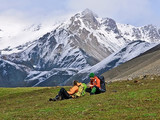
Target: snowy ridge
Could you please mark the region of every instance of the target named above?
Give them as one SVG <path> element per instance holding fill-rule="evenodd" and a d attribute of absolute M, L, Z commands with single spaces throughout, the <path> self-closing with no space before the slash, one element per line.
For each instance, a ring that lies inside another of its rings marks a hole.
<path fill-rule="evenodd" d="M 40 84 L 42 84 L 49 79 L 52 79 L 52 81 L 55 81 L 55 85 L 57 85 L 56 80 L 57 82 L 57 77 L 55 77 L 59 75 L 60 76 L 68 76 L 68 78 L 72 76 L 78 72 L 78 69 L 68 69 L 64 68 L 60 69 L 55 68 L 50 71 L 31 71 L 24 81 L 25 81 L 27 85 L 28 85 L 33 82 L 36 83 L 32 86 L 40 86 Z M 62 77 L 61 80 L 61 82 L 65 81 L 66 78 L 64 77 L 64 78 Z"/>
<path fill-rule="evenodd" d="M 28 43 L 32 43 L 33 41 L 38 39 L 48 32 L 49 32 L 57 27 L 59 24 L 47 26 L 40 24 L 34 24 L 28 27 L 26 26 L 22 26 L 17 28 L 17 26 L 12 26 L 17 29 L 13 29 L 5 27 L 3 31 L 0 31 L 0 51 L 2 51 L 2 54 L 10 54 L 20 52 L 20 50 L 16 50 L 17 47 L 21 45 L 23 46 L 24 45 Z M 11 49 L 10 50 L 9 52 L 5 51 L 6 50 L 3 50 L 7 48 Z M 13 51 L 10 51 L 12 50 L 13 48 Z"/>
<path fill-rule="evenodd" d="M 122 36 L 123 36 L 127 39 L 131 40 L 135 40 L 139 39 L 147 42 L 159 42 L 160 37 L 160 33 L 158 28 L 156 26 L 150 25 L 139 27 L 131 26 L 133 25 L 123 24 L 117 23 L 117 26 Z"/>

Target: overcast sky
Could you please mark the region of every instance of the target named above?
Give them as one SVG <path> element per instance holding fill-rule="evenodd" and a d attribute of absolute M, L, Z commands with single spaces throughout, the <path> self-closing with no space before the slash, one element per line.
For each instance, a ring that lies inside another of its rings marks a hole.
<path fill-rule="evenodd" d="M 130 24 L 136 26 L 142 26 L 147 24 L 151 24 L 156 25 L 160 28 L 160 0 L 0 0 L 0 22 L 6 21 L 16 23 L 16 22 L 41 21 L 47 21 L 58 18 L 66 16 L 73 14 L 73 15 L 80 11 L 82 11 L 87 8 L 88 8 L 94 12 L 100 17 L 108 17 L 113 19 L 117 22 L 121 23 Z"/>

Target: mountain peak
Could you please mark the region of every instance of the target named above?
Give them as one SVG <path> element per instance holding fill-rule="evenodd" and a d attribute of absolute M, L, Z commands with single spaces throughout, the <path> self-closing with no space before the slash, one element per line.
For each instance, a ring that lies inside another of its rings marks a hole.
<path fill-rule="evenodd" d="M 83 12 L 82 10 L 82 15 L 85 15 L 83 16 L 87 15 L 91 15 L 95 17 L 97 17 L 99 16 L 90 10 L 91 9 L 86 8 Z"/>

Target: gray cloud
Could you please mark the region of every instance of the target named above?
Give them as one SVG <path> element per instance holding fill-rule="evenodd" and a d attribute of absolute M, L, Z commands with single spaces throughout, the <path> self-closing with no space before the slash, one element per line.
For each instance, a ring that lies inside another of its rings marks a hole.
<path fill-rule="evenodd" d="M 160 22 L 159 24 L 160 18 L 159 7 L 160 1 L 158 0 L 153 0 L 155 1 L 149 0 L 0 0 L 0 17 L 9 18 L 21 19 L 21 21 L 42 21 L 44 20 L 57 18 L 61 16 L 65 16 L 69 14 L 78 12 L 88 8 L 90 9 L 101 17 L 109 17 L 115 19 L 117 22 L 129 24 L 140 26 L 148 24 L 154 24 L 160 26 Z"/>
<path fill-rule="evenodd" d="M 69 7 L 73 9 L 74 10 L 81 10 L 87 8 L 91 9 L 99 15 L 103 17 L 110 17 L 114 19 L 119 22 L 123 23 L 127 23 L 135 25 L 143 25 L 152 23 L 155 24 L 159 24 L 155 21 L 158 21 L 160 18 L 155 12 L 155 5 L 158 4 L 159 1 L 143 0 L 97 0 L 99 1 L 93 0 L 70 0 L 69 5 Z M 153 3 L 154 1 L 154 4 Z M 157 7 L 158 9 L 158 6 Z"/>

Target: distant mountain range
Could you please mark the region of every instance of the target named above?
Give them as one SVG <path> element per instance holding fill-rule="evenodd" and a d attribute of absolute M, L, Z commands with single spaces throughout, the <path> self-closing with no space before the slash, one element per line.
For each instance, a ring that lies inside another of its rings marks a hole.
<path fill-rule="evenodd" d="M 87 77 L 88 73 L 92 71 L 98 74 L 102 74 L 102 73 L 119 65 L 131 59 L 153 47 L 160 42 L 160 29 L 159 29 L 152 25 L 149 25 L 141 27 L 136 27 L 129 25 L 117 23 L 112 19 L 108 18 L 100 18 L 94 13 L 88 9 L 87 9 L 82 12 L 75 15 L 65 22 L 53 27 L 52 31 L 48 32 L 38 39 L 30 42 L 29 41 L 24 44 L 12 48 L 12 46 L 6 48 L 1 50 L 0 69 L 0 86 L 3 87 L 30 86 L 48 86 L 65 85 L 71 83 L 73 79 L 78 79 L 78 80 L 87 82 Z M 42 28 L 39 26 L 34 32 L 38 31 Z"/>

